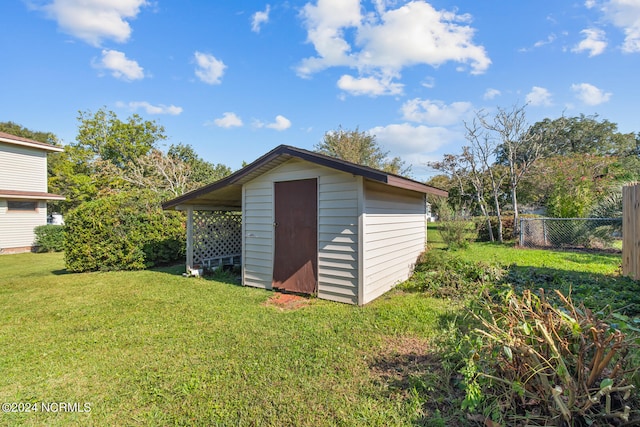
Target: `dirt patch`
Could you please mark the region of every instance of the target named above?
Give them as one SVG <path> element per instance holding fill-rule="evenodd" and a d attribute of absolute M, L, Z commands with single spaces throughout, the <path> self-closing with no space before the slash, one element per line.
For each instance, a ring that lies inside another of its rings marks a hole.
<path fill-rule="evenodd" d="M 437 358 L 429 352 L 429 345 L 427 340 L 410 337 L 389 337 L 386 341 L 382 350 L 371 367 L 374 374 L 388 384 L 400 390 L 406 390 L 411 389 L 410 378 L 432 370 L 433 366 L 437 363 Z"/>
<path fill-rule="evenodd" d="M 388 337 L 385 341 L 381 350 L 370 364 L 370 369 L 375 381 L 381 385 L 383 392 L 389 399 L 409 400 L 417 392 L 423 402 L 421 417 L 415 421 L 415 425 L 433 425 L 430 420 L 435 416 L 442 418 L 447 425 L 467 425 L 459 419 L 459 408 L 465 392 L 454 384 L 458 381 L 451 377 L 452 373 L 443 368 L 442 355 L 435 351 L 428 340 L 414 337 Z"/>
<path fill-rule="evenodd" d="M 273 306 L 278 308 L 282 310 L 295 310 L 309 305 L 310 301 L 308 297 L 303 296 L 294 294 L 283 293 L 279 292 L 275 292 L 273 296 L 264 304 L 268 306 Z"/>

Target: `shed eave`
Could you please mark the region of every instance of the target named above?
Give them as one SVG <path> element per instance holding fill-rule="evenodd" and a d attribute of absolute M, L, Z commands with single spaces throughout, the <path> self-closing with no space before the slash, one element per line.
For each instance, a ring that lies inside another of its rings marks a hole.
<path fill-rule="evenodd" d="M 174 209 L 179 205 L 209 205 L 221 199 L 215 195 L 220 192 L 228 193 L 227 188 L 232 187 L 235 194 L 234 199 L 222 198 L 233 205 L 241 206 L 242 192 L 242 185 L 284 163 L 292 158 L 298 158 L 322 166 L 359 176 L 365 179 L 386 184 L 393 187 L 402 188 L 427 194 L 446 197 L 448 193 L 443 190 L 403 177 L 322 154 L 286 145 L 280 145 L 243 168 L 220 180 L 170 200 L 162 204 L 163 209 Z"/>

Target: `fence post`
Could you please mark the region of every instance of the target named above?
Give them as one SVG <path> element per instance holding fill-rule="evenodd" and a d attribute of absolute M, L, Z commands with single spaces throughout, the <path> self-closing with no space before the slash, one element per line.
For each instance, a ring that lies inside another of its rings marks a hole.
<path fill-rule="evenodd" d="M 523 222 L 524 221 L 522 218 L 518 221 L 520 222 L 519 237 L 519 245 L 520 247 L 524 247 L 524 236 L 523 229 L 524 231 Z"/>
<path fill-rule="evenodd" d="M 623 186 L 623 255 L 622 259 L 623 275 L 631 277 L 636 280 L 640 279 L 640 216 L 640 185 L 636 184 Z"/>

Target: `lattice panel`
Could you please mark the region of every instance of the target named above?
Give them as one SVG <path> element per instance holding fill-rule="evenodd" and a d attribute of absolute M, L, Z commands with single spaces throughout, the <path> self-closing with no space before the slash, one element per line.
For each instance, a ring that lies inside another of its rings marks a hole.
<path fill-rule="evenodd" d="M 208 265 L 212 259 L 217 259 L 236 256 L 240 255 L 242 251 L 242 214 L 237 212 L 217 211 L 195 211 L 193 215 L 194 223 L 193 229 L 194 241 L 194 265 Z"/>

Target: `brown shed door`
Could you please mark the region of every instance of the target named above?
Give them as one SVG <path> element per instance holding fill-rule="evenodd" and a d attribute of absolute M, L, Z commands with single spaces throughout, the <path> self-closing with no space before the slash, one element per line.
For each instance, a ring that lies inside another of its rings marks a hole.
<path fill-rule="evenodd" d="M 275 183 L 275 246 L 273 280 L 273 287 L 279 289 L 295 292 L 310 294 L 316 293 L 317 287 L 317 179 L 307 179 Z"/>

